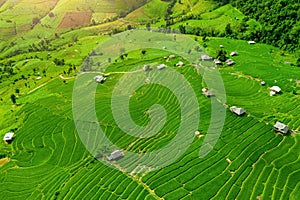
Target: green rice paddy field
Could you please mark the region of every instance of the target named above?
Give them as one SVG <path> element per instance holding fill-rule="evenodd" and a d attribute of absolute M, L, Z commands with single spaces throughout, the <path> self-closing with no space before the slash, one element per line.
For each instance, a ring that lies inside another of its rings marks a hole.
<path fill-rule="evenodd" d="M 226 108 L 226 117 L 223 130 L 213 150 L 204 158 L 199 158 L 199 151 L 205 137 L 195 137 L 187 151 L 172 164 L 161 169 L 141 174 L 131 174 L 121 170 L 115 170 L 98 161 L 86 150 L 79 137 L 74 124 L 72 110 L 72 95 L 75 73 L 71 73 L 64 81 L 57 76 L 68 68 L 57 69 L 47 76 L 45 81 L 34 86 L 40 88 L 29 93 L 27 91 L 18 97 L 19 106 L 13 108 L 7 95 L 2 106 L 6 111 L 8 121 L 13 122 L 18 115 L 22 121 L 18 126 L 15 139 L 11 144 L 0 144 L 11 160 L 0 168 L 0 189 L 3 194 L 0 199 L 175 199 L 300 199 L 300 159 L 299 155 L 300 143 L 299 129 L 300 125 L 300 90 L 299 86 L 300 68 L 284 63 L 285 61 L 294 62 L 294 58 L 287 54 L 283 55 L 278 49 L 264 44 L 249 45 L 244 41 L 214 38 L 210 38 L 206 50 L 213 56 L 221 43 L 227 52 L 238 51 L 239 55 L 232 58 L 237 62 L 233 67 L 221 66 L 219 70 L 222 76 L 227 96 L 226 106 L 235 105 L 246 109 L 247 114 L 238 118 Z M 177 98 L 167 88 L 154 84 L 149 84 L 138 89 L 130 100 L 130 114 L 136 124 L 145 125 L 149 120 L 145 111 L 157 102 L 164 107 L 168 115 L 167 122 L 161 132 L 147 139 L 136 139 L 125 134 L 117 125 L 112 114 L 110 105 L 112 90 L 123 74 L 111 74 L 103 84 L 99 84 L 96 93 L 96 112 L 102 128 L 109 139 L 118 146 L 133 152 L 149 151 L 163 147 L 174 137 L 178 128 L 180 113 Z M 181 73 L 189 82 L 196 94 L 200 111 L 199 129 L 202 135 L 206 135 L 211 117 L 211 100 L 201 93 L 203 79 L 194 66 L 176 55 L 175 59 L 167 61 L 162 57 L 170 55 L 166 50 L 148 49 L 146 54 L 142 59 L 140 51 L 128 52 L 128 57 L 111 64 L 105 72 L 121 72 L 128 71 L 146 63 L 163 63 Z M 64 57 L 72 63 L 80 63 L 82 57 L 94 48 L 96 40 L 100 42 L 106 38 L 94 36 L 80 39 L 79 44 L 59 50 L 56 54 Z M 273 125 L 277 120 L 289 125 L 292 130 L 290 134 L 284 136 L 273 131 Z M 283 93 L 272 97 L 268 95 L 268 88 L 276 84 L 282 88 Z M 183 67 L 173 67 L 180 59 L 186 63 Z M 7 91 L 1 88 L 2 94 L 8 94 L 17 86 L 10 85 L 12 90 Z M 49 61 L 34 61 L 33 65 L 39 66 Z M 8 129 L 1 126 L 1 137 Z M 259 85 L 261 80 L 266 81 L 266 86 Z M 16 58 L 20 62 L 25 58 L 21 56 Z M 119 161 L 111 163 L 117 167 Z M 29 64 L 25 64 L 22 69 L 26 69 Z M 90 129 L 91 134 L 95 131 Z"/>

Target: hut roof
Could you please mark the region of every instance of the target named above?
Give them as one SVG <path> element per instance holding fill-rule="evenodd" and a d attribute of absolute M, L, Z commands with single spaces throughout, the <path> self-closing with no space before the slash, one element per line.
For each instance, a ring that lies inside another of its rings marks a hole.
<path fill-rule="evenodd" d="M 240 116 L 241 114 L 242 116 L 245 112 L 245 110 L 241 108 L 235 107 L 237 106 L 234 106 L 230 107 L 231 112 L 232 112 Z"/>
<path fill-rule="evenodd" d="M 4 141 L 11 141 L 13 139 L 14 135 L 14 133 L 13 132 L 9 132 L 5 134 L 3 138 Z"/>
<path fill-rule="evenodd" d="M 107 160 L 110 161 L 117 160 L 123 157 L 123 155 L 121 151 L 120 150 L 116 150 L 114 151 L 109 155 L 111 156 L 107 156 Z"/>

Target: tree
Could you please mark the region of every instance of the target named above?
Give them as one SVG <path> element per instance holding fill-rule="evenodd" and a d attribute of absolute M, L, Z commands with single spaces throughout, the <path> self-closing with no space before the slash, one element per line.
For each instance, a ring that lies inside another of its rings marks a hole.
<path fill-rule="evenodd" d="M 300 67 L 300 58 L 298 58 L 296 62 L 296 66 L 299 67 Z"/>
<path fill-rule="evenodd" d="M 231 28 L 231 25 L 229 24 L 227 24 L 225 28 L 225 34 L 227 35 L 231 35 L 233 32 Z"/>
<path fill-rule="evenodd" d="M 60 65 L 60 60 L 56 58 L 55 57 L 53 62 L 57 65 Z"/>
<path fill-rule="evenodd" d="M 72 72 L 72 68 L 70 66 L 67 73 L 68 75 Z"/>
<path fill-rule="evenodd" d="M 131 30 L 132 28 L 133 27 L 129 24 L 128 26 L 127 24 L 127 30 Z"/>
<path fill-rule="evenodd" d="M 78 42 L 78 36 L 77 35 L 73 35 L 72 38 L 73 42 Z"/>
<path fill-rule="evenodd" d="M 179 25 L 179 29 L 180 33 L 185 34 L 186 30 L 185 31 L 185 26 L 181 25 Z"/>
<path fill-rule="evenodd" d="M 207 40 L 207 36 L 206 31 L 203 35 L 202 40 L 204 42 L 208 41 Z"/>
<path fill-rule="evenodd" d="M 146 50 L 142 50 L 141 52 L 143 56 L 146 54 Z"/>
<path fill-rule="evenodd" d="M 223 62 L 226 61 L 227 57 L 226 56 L 226 51 L 221 49 L 217 51 L 217 56 L 216 54 L 217 59 L 218 59 Z"/>
<path fill-rule="evenodd" d="M 150 23 L 148 23 L 146 24 L 146 28 L 149 32 L 151 30 L 151 26 Z"/>
<path fill-rule="evenodd" d="M 63 59 L 59 60 L 61 59 L 54 58 L 54 59 L 53 61 L 56 65 L 61 66 L 65 64 L 65 60 Z"/>
<path fill-rule="evenodd" d="M 241 23 L 237 25 L 237 31 L 240 32 L 245 32 L 247 30 L 248 24 L 247 26 L 246 22 L 242 21 Z"/>
<path fill-rule="evenodd" d="M 16 97 L 13 93 L 11 96 L 11 100 L 13 104 L 16 104 Z"/>
<path fill-rule="evenodd" d="M 20 91 L 17 87 L 17 89 L 15 89 L 15 91 L 18 95 L 20 92 Z"/>

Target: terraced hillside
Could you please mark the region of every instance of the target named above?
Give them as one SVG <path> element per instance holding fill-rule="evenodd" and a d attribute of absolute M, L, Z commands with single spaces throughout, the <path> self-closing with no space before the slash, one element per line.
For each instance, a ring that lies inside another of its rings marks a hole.
<path fill-rule="evenodd" d="M 72 96 L 74 76 L 65 74 L 65 78 L 52 75 L 51 79 L 36 90 L 20 95 L 18 99 L 19 106 L 9 108 L 18 113 L 8 119 L 21 114 L 23 120 L 16 132 L 16 137 L 11 145 L 3 144 L 1 148 L 7 150 L 1 154 L 9 157 L 10 161 L 0 168 L 0 188 L 5 194 L 5 199 L 174 199 L 250 199 L 260 198 L 265 199 L 298 199 L 300 195 L 299 166 L 299 121 L 297 117 L 300 112 L 299 87 L 296 80 L 300 75 L 299 68 L 284 64 L 284 60 L 294 62 L 293 57 L 281 55 L 278 49 L 265 45 L 249 46 L 246 41 L 211 38 L 208 43 L 208 51 L 212 56 L 220 44 L 224 44 L 224 49 L 229 52 L 235 50 L 239 52 L 239 56 L 234 58 L 237 63 L 232 67 L 221 67 L 220 69 L 227 94 L 226 106 L 235 105 L 246 108 L 247 115 L 239 117 L 227 110 L 225 123 L 222 133 L 213 150 L 205 158 L 199 158 L 199 152 L 208 130 L 211 114 L 211 103 L 214 98 L 209 99 L 200 92 L 205 85 L 202 77 L 192 64 L 177 55 L 174 59 L 166 60 L 162 57 L 170 55 L 169 50 L 147 49 L 143 58 L 140 50 L 128 52 L 128 55 L 113 62 L 105 72 L 111 72 L 105 83 L 97 85 L 96 98 L 96 110 L 100 125 L 109 139 L 121 148 L 135 152 L 153 151 L 164 146 L 174 138 L 179 121 L 180 113 L 177 99 L 171 91 L 157 84 L 150 84 L 138 89 L 130 100 L 130 114 L 135 124 L 144 125 L 149 122 L 149 116 L 146 111 L 154 104 L 158 103 L 163 106 L 168 115 L 167 121 L 160 133 L 147 140 L 134 138 L 123 132 L 116 123 L 110 107 L 114 87 L 126 72 L 148 63 L 155 66 L 161 62 L 182 74 L 188 81 L 196 93 L 200 112 L 199 130 L 201 136 L 194 136 L 194 132 L 185 134 L 193 137 L 193 142 L 184 154 L 174 163 L 164 168 L 147 173 L 139 174 L 129 173 L 111 168 L 95 159 L 85 148 L 76 130 L 72 112 Z M 79 43 L 60 50 L 54 56 L 66 57 L 70 63 L 80 63 L 82 57 L 90 52 L 97 41 L 101 42 L 104 38 L 97 36 L 80 39 Z M 277 120 L 285 122 L 293 129 L 291 134 L 284 136 L 273 131 L 273 123 Z M 282 87 L 283 93 L 274 97 L 269 97 L 267 87 L 276 83 Z M 9 95 L 3 101 L 4 108 L 10 107 Z M 173 66 L 181 59 L 186 64 L 182 67 Z M 260 80 L 265 80 L 267 85 L 262 87 L 259 83 Z M 13 59 L 22 61 L 26 57 L 18 56 Z M 36 59 L 41 59 L 48 54 L 45 52 Z M 86 127 L 92 135 L 96 130 Z M 29 67 L 30 63 L 25 63 L 21 69 Z M 122 160 L 112 163 L 117 167 Z M 104 154 L 114 150 L 109 148 Z M 97 84 L 91 80 L 90 84 Z M 254 66 L 259 72 L 253 70 Z"/>
<path fill-rule="evenodd" d="M 0 199 L 196 199 L 300 199 L 300 159 L 299 155 L 300 101 L 300 68 L 296 66 L 298 53 L 291 54 L 265 44 L 250 45 L 244 40 L 229 39 L 228 26 L 235 32 L 242 30 L 245 38 L 255 39 L 254 34 L 262 25 L 256 21 L 248 18 L 230 4 L 221 6 L 219 1 L 195 0 L 166 1 L 122 0 L 113 1 L 99 0 L 65 0 L 35 1 L 22 0 L 14 1 L 0 0 L 0 138 L 8 131 L 14 131 L 16 135 L 11 145 L 0 141 L 0 190 L 3 194 Z M 166 42 L 158 42 L 154 38 L 147 38 L 145 33 L 133 38 L 128 36 L 136 30 L 127 31 L 115 36 L 117 32 L 133 28 L 151 29 L 150 34 L 156 33 L 155 27 L 166 32 L 172 32 Z M 197 65 L 201 55 L 207 54 L 215 58 L 220 50 L 226 51 L 226 57 L 235 60 L 235 65 L 228 66 L 224 63 L 216 67 L 210 62 L 201 62 Z M 217 68 L 226 92 L 226 98 L 220 98 L 218 90 L 213 87 L 219 78 L 210 74 Z M 286 136 L 275 132 L 272 127 L 277 120 L 290 126 L 290 131 Z M 122 149 L 124 158 L 109 163 L 106 158 L 114 149 Z M 243 107 L 247 113 L 242 116 L 237 116 L 229 111 L 230 106 Z M 213 121 L 214 117 L 225 114 L 224 125 L 219 138 L 217 126 L 223 119 Z M 273 96 L 269 96 L 269 87 L 278 85 L 283 91 Z M 202 93 L 203 88 L 211 89 L 217 96 L 209 98 Z M 106 79 L 103 84 L 97 84 L 93 79 L 96 75 L 103 75 Z M 135 81 L 143 84 L 128 95 L 129 88 Z M 79 79 L 86 74 L 88 78 L 76 89 Z M 195 62 L 185 59 L 194 53 L 198 54 Z M 115 44 L 110 49 L 100 48 L 106 42 Z M 81 107 L 76 107 L 75 93 L 79 94 Z M 117 44 L 118 35 L 126 36 L 125 42 Z M 168 152 L 162 156 L 157 151 L 169 146 Z M 186 128 L 180 129 L 183 119 L 190 123 Z M 136 42 L 148 40 L 137 48 L 132 48 Z M 164 87 L 165 79 L 171 81 L 173 87 Z M 99 136 L 100 128 L 110 143 Z M 167 69 L 157 70 L 159 64 L 165 64 Z M 144 65 L 148 65 L 154 69 L 144 72 Z M 78 122 L 77 110 L 85 121 Z M 96 90 L 89 93 L 84 93 L 90 86 Z M 196 108 L 186 109 L 191 103 L 197 104 Z M 189 89 L 194 91 L 194 95 L 185 95 Z M 232 51 L 238 52 L 238 56 L 229 56 Z M 183 40 L 179 32 L 195 35 L 185 35 Z M 185 46 L 176 45 L 173 41 L 182 42 Z M 12 103 L 12 93 L 16 98 L 16 103 Z M 203 149 L 210 152 L 203 157 Z M 146 158 L 154 158 L 145 165 Z M 152 124 L 157 132 L 152 135 Z M 140 135 L 134 135 L 137 130 L 142 130 Z M 177 136 L 181 129 L 181 135 L 179 142 Z M 184 66 L 176 66 L 181 60 Z M 129 95 L 128 102 L 122 98 Z M 139 158 L 133 161 L 132 154 Z M 84 106 L 93 103 L 95 107 Z M 189 40 L 198 45 L 190 45 Z M 129 46 L 120 48 L 125 43 Z M 123 109 L 128 103 L 128 110 Z M 215 107 L 222 108 L 216 112 Z M 197 116 L 195 110 L 201 113 Z"/>
<path fill-rule="evenodd" d="M 4 39 L 23 38 L 20 43 L 37 37 L 41 38 L 43 37 L 47 38 L 52 37 L 56 33 L 64 32 L 71 29 L 86 26 L 99 24 L 115 20 L 119 17 L 121 17 L 141 6 L 147 2 L 142 0 L 138 1 L 132 0 L 126 1 L 122 0 L 112 1 L 101 0 L 103 1 L 93 0 L 89 1 L 83 0 L 74 0 L 70 1 L 60 0 L 43 1 L 37 0 L 32 1 L 24 0 L 19 1 L 3 1 L 0 5 L 0 38 Z"/>
<path fill-rule="evenodd" d="M 273 123 L 278 120 L 288 124 L 292 129 L 299 130 L 299 122 L 297 118 L 299 112 L 297 108 L 299 104 L 297 102 L 300 94 L 298 80 L 300 76 L 298 67 L 291 65 L 289 61 L 293 60 L 292 56 L 286 53 L 276 51 L 276 49 L 270 46 L 262 44 L 258 44 L 253 46 L 244 41 L 221 39 L 214 39 L 216 40 L 209 41 L 210 51 L 212 55 L 216 54 L 211 49 L 217 49 L 221 43 L 230 58 L 237 62 L 233 67 L 222 68 L 221 70 L 223 79 L 228 80 L 225 84 L 229 88 L 226 90 L 228 101 L 232 104 L 237 104 L 243 107 L 247 110 L 250 109 L 252 110 L 251 114 L 268 122 Z M 282 88 L 283 92 L 279 95 L 273 97 L 269 96 L 269 92 L 268 88 L 274 85 L 277 85 Z M 231 57 L 229 54 L 234 51 L 237 51 L 240 55 Z M 261 81 L 265 81 L 266 85 L 261 87 L 260 83 Z M 245 85 L 242 91 L 239 91 L 241 85 Z M 264 106 L 266 105 L 273 105 L 272 107 Z M 279 54 L 285 54 L 282 56 Z"/>

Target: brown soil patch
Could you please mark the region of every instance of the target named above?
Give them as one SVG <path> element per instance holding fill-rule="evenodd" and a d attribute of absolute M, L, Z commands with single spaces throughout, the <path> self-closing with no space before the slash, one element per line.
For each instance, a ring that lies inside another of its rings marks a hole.
<path fill-rule="evenodd" d="M 58 28 L 67 28 L 80 27 L 86 24 L 90 23 L 92 16 L 92 12 L 67 12 L 65 15 Z"/>
<path fill-rule="evenodd" d="M 0 167 L 4 166 L 5 164 L 9 162 L 9 158 L 3 158 L 1 159 L 0 160 Z"/>
<path fill-rule="evenodd" d="M 0 7 L 7 1 L 5 0 L 0 0 Z"/>

